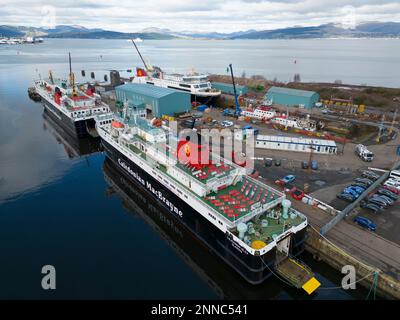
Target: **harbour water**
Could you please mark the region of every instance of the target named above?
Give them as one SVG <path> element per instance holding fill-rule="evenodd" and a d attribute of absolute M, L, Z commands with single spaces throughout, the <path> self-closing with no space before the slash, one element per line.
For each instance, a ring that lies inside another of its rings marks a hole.
<path fill-rule="evenodd" d="M 67 54 L 71 50 L 75 72 L 83 69 L 101 74 L 104 70 L 115 69 L 125 70 L 140 64 L 131 45 L 124 40 L 47 40 L 43 44 L 31 46 L 4 46 L 0 48 L 0 290 L 1 299 L 18 298 L 26 299 L 63 298 L 190 299 L 249 298 L 270 299 L 364 299 L 369 291 L 359 287 L 351 292 L 340 289 L 341 274 L 326 265 L 314 262 L 306 253 L 302 258 L 316 273 L 317 278 L 322 282 L 322 289 L 312 296 L 290 287 L 274 277 L 259 286 L 249 286 L 189 234 L 151 200 L 129 188 L 112 166 L 108 163 L 96 144 L 77 146 L 44 115 L 42 105 L 29 100 L 26 90 L 37 75 L 46 76 L 50 68 L 56 76 L 64 76 L 68 73 Z M 263 49 L 273 46 L 285 46 L 288 52 L 295 51 L 298 46 L 305 47 L 303 42 L 255 41 L 256 47 L 253 52 L 248 41 L 227 42 L 219 41 L 146 41 L 142 44 L 144 53 L 152 62 L 170 70 L 186 70 L 190 64 L 202 71 L 225 73 L 224 66 L 232 61 L 238 72 L 245 70 L 247 74 L 264 73 L 268 78 L 270 60 L 283 56 L 279 54 L 268 56 Z M 380 58 L 375 57 L 375 66 L 369 61 L 370 52 L 364 48 L 357 51 L 364 54 L 365 67 L 357 73 L 366 75 L 353 83 L 379 81 L 381 85 L 399 86 L 397 78 L 391 76 L 399 62 L 385 50 L 381 49 Z M 41 288 L 41 267 L 52 264 L 57 270 L 57 290 L 47 292 Z M 324 81 L 336 77 L 334 73 L 308 71 L 311 80 Z M 400 44 L 382 40 L 376 40 L 393 48 Z M 375 72 L 386 64 L 393 66 L 387 71 Z M 282 66 L 281 77 L 292 72 Z M 352 52 L 353 42 L 343 42 L 348 44 L 347 52 Z M 291 56 L 289 60 L 296 58 L 301 62 L 308 59 Z M 321 47 L 321 42 L 310 40 L 316 46 Z M 364 59 L 353 58 L 356 64 Z M 304 71 L 303 80 L 308 80 Z"/>

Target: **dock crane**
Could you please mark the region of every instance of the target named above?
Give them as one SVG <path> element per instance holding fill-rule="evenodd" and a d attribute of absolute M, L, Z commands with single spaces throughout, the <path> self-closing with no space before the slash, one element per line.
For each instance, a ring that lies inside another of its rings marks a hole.
<path fill-rule="evenodd" d="M 238 99 L 235 82 L 233 73 L 232 64 L 229 64 L 229 67 L 231 75 L 234 92 L 235 106 L 235 110 L 234 115 L 236 116 L 240 116 L 242 111 L 239 105 Z"/>
<path fill-rule="evenodd" d="M 71 54 L 69 51 L 69 79 L 70 85 L 72 88 L 72 94 L 73 96 L 77 96 L 77 92 L 75 82 L 75 76 L 73 72 L 72 71 Z"/>

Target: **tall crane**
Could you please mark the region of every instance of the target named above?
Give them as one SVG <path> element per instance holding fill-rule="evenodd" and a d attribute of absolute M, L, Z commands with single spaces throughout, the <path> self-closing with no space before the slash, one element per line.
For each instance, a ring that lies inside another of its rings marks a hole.
<path fill-rule="evenodd" d="M 235 115 L 239 117 L 242 111 L 239 105 L 237 94 L 235 82 L 233 73 L 232 64 L 229 64 L 229 65 L 232 81 L 234 91 L 235 107 Z"/>
<path fill-rule="evenodd" d="M 72 71 L 71 54 L 69 51 L 69 79 L 70 85 L 72 88 L 72 92 L 73 96 L 77 96 L 77 93 L 75 83 L 75 76 L 73 72 Z"/>
<path fill-rule="evenodd" d="M 150 70 L 141 54 L 136 44 L 132 38 L 131 40 L 132 42 L 135 47 L 135 48 L 138 53 L 141 60 L 142 61 L 146 71 L 149 71 Z"/>

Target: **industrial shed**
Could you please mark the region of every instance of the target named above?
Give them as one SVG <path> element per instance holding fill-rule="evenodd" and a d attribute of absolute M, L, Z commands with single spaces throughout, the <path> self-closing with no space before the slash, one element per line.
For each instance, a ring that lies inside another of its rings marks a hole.
<path fill-rule="evenodd" d="M 153 116 L 160 118 L 164 115 L 174 116 L 175 114 L 189 111 L 191 107 L 191 98 L 189 93 L 179 91 L 147 84 L 129 83 L 116 87 L 116 99 L 123 103 L 127 101 L 131 104 L 138 106 L 143 105 L 152 112 Z"/>
<path fill-rule="evenodd" d="M 233 96 L 234 92 L 233 85 L 231 84 L 217 82 L 213 82 L 212 85 L 213 88 L 222 92 L 223 93 L 228 94 L 232 94 Z M 248 93 L 248 87 L 239 85 L 236 84 L 236 90 L 238 95 L 244 95 Z"/>
<path fill-rule="evenodd" d="M 323 154 L 337 154 L 337 147 L 336 142 L 332 140 L 314 139 L 293 137 L 281 136 L 277 136 L 257 135 L 256 140 L 256 148 L 260 148 L 276 150 L 292 151 L 303 152 L 311 152 Z"/>
<path fill-rule="evenodd" d="M 271 87 L 265 96 L 265 100 L 271 102 L 275 104 L 289 106 L 297 106 L 309 109 L 313 108 L 320 98 L 318 93 L 313 91 L 309 91 L 293 89 L 280 87 Z"/>

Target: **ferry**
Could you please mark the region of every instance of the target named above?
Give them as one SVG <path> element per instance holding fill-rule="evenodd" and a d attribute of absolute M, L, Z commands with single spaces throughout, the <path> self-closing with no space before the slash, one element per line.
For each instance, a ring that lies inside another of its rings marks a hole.
<path fill-rule="evenodd" d="M 152 66 L 145 62 L 134 40 L 132 41 L 144 65 L 144 68 L 136 68 L 136 77 L 131 81 L 137 83 L 145 83 L 161 87 L 173 89 L 188 92 L 195 98 L 206 98 L 211 99 L 221 95 L 221 91 L 214 89 L 207 75 L 193 72 L 187 74 L 173 73 L 165 73 L 160 67 Z"/>
<path fill-rule="evenodd" d="M 197 240 L 202 234 L 203 229 L 195 230 L 190 230 L 171 216 L 168 209 L 159 202 L 144 188 L 137 184 L 133 184 L 112 161 L 106 158 L 103 164 L 103 168 L 104 178 L 108 186 L 106 190 L 106 194 L 111 197 L 119 198 L 126 213 L 136 219 L 139 218 L 146 222 L 154 231 L 154 233 L 162 239 L 178 257 L 194 271 L 199 278 L 213 290 L 219 299 L 276 299 L 283 290 L 279 282 L 271 282 L 266 285 L 253 286 L 245 281 L 238 277 L 236 272 L 226 264 L 222 262 L 218 255 L 224 255 L 222 251 L 217 255 L 209 249 L 210 245 L 204 245 L 204 243 Z M 216 247 L 216 250 L 223 250 L 224 247 Z M 288 292 L 291 296 L 292 291 Z"/>
<path fill-rule="evenodd" d="M 208 145 L 199 142 L 190 135 L 178 138 L 163 127 L 154 127 L 146 117 L 145 109 L 125 104 L 124 109 L 115 112 L 96 116 L 96 128 L 101 140 L 106 155 L 131 183 L 142 188 L 168 210 L 170 217 L 188 229 L 205 245 L 250 283 L 257 284 L 270 277 L 283 261 L 290 260 L 299 255 L 304 249 L 304 244 L 308 222 L 305 216 L 291 207 L 291 203 L 284 194 L 246 174 L 246 168 L 237 165 L 232 161 L 210 151 Z"/>
<path fill-rule="evenodd" d="M 95 127 L 95 116 L 110 112 L 109 106 L 101 101 L 101 97 L 95 91 L 93 85 L 82 85 L 78 87 L 74 82 L 72 73 L 70 73 L 70 83 L 66 80 L 54 78 L 50 71 L 48 79 L 40 79 L 34 81 L 34 89 L 37 95 L 39 95 L 44 106 L 55 121 L 72 135 L 78 138 L 83 138 L 89 136 L 96 136 Z"/>

